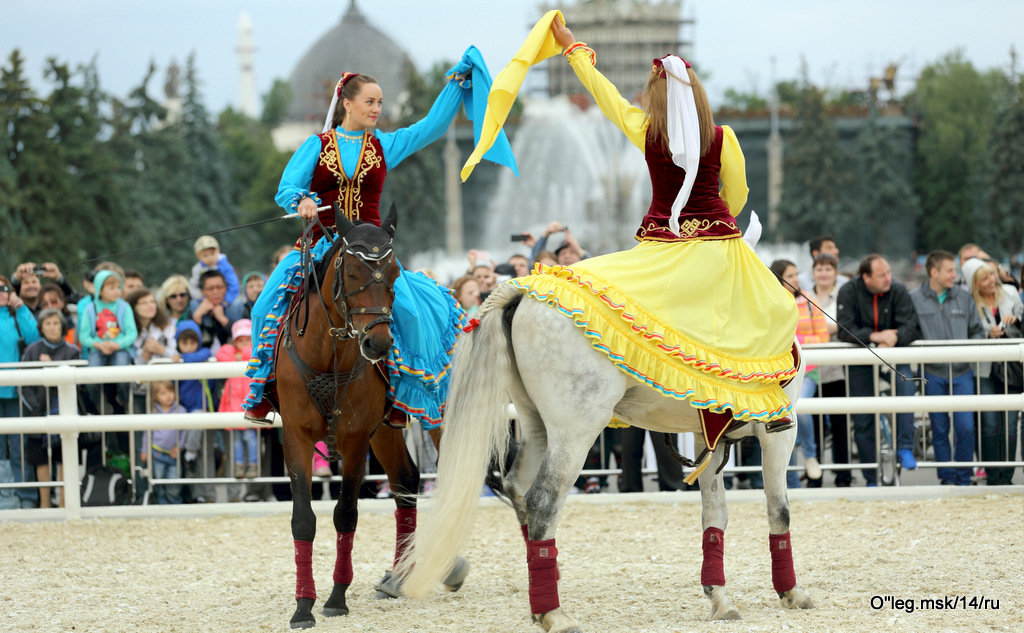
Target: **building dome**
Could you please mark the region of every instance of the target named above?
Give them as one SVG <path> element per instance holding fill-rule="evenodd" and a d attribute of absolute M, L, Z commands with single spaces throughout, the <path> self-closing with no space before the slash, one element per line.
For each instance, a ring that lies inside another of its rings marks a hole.
<path fill-rule="evenodd" d="M 331 100 L 331 93 L 343 71 L 357 72 L 373 76 L 379 82 L 385 97 L 384 118 L 395 118 L 406 93 L 407 73 L 414 67 L 407 53 L 385 33 L 369 23 L 352 0 L 341 21 L 327 32 L 305 53 L 292 72 L 289 81 L 293 97 L 285 119 L 292 123 L 309 123 L 319 133 Z"/>

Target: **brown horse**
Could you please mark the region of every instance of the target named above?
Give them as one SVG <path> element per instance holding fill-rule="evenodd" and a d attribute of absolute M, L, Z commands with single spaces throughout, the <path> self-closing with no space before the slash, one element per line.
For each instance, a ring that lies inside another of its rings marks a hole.
<path fill-rule="evenodd" d="M 290 621 L 291 628 L 308 628 L 316 625 L 311 609 L 317 596 L 312 573 L 312 546 L 317 524 L 311 505 L 311 475 L 314 444 L 325 438 L 332 461 L 341 460 L 342 485 L 333 516 L 338 539 L 332 591 L 323 608 L 326 617 L 348 614 L 345 595 L 353 577 L 351 551 L 358 518 L 357 501 L 364 474 L 367 454 L 371 447 L 386 472 L 396 503 L 396 561 L 415 530 L 419 472 L 406 448 L 401 430 L 385 424 L 389 411 L 387 378 L 380 366 L 392 346 L 391 324 L 395 282 L 400 270 L 391 246 L 398 219 L 393 206 L 381 228 L 371 224 L 353 224 L 338 212 L 338 238 L 319 263 L 308 268 L 306 284 L 282 324 L 275 354 L 276 390 L 268 395 L 282 415 L 284 457 L 290 480 L 293 502 L 291 523 L 296 563 L 296 609 Z M 398 593 L 382 589 L 388 595 Z"/>

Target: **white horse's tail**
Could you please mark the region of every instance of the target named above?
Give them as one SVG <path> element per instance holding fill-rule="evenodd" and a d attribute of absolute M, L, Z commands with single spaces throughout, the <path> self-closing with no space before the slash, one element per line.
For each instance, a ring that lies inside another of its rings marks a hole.
<path fill-rule="evenodd" d="M 512 368 L 508 354 L 508 345 L 503 326 L 503 307 L 520 296 L 520 291 L 505 284 L 495 289 L 478 311 L 479 327 L 460 337 L 452 366 L 452 380 L 444 422 L 444 430 L 438 459 L 437 480 L 432 507 L 416 534 L 415 545 L 407 551 L 395 571 L 404 578 L 403 592 L 410 597 L 423 597 L 448 574 L 469 535 L 473 514 L 477 507 L 491 458 L 496 456 L 498 464 L 504 464 L 509 438 L 509 420 L 507 409 Z"/>

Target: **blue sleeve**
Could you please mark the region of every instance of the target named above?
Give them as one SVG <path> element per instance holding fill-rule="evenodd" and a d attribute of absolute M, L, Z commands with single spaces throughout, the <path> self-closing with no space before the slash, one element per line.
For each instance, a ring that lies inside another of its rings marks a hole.
<path fill-rule="evenodd" d="M 189 363 L 204 362 L 208 361 L 212 355 L 209 347 L 200 347 L 195 352 L 185 353 L 181 354 L 183 362 Z"/>
<path fill-rule="evenodd" d="M 122 349 L 132 353 L 134 343 L 138 336 L 133 310 L 127 302 L 122 299 L 118 299 L 118 308 L 116 312 L 120 327 L 120 331 L 117 337 L 113 340 Z"/>
<path fill-rule="evenodd" d="M 539 254 L 546 249 L 548 236 L 544 235 L 537 239 L 531 250 L 529 266 L 532 267 Z"/>
<path fill-rule="evenodd" d="M 234 268 L 225 255 L 221 254 L 217 264 L 218 270 L 222 273 L 225 278 L 227 289 L 225 300 L 228 304 L 233 303 L 238 296 L 240 290 L 238 277 Z"/>
<path fill-rule="evenodd" d="M 28 307 L 23 304 L 16 311 L 17 326 L 22 338 L 27 345 L 39 340 L 41 338 L 38 330 L 36 318 Z"/>
<path fill-rule="evenodd" d="M 389 170 L 395 167 L 411 155 L 439 139 L 445 132 L 457 113 L 463 101 L 463 90 L 456 81 L 449 81 L 437 98 L 426 116 L 412 125 L 387 133 L 376 133 L 382 146 L 386 163 Z"/>
<path fill-rule="evenodd" d="M 313 135 L 306 140 L 292 156 L 284 170 L 275 199 L 276 203 L 288 213 L 292 214 L 296 213 L 298 203 L 304 197 L 310 197 L 319 205 L 319 197 L 309 191 L 315 166 L 321 149 L 321 142 L 319 136 Z"/>

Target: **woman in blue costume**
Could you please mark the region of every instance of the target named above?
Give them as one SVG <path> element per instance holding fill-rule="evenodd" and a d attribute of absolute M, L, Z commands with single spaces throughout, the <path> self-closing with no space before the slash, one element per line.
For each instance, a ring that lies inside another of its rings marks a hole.
<path fill-rule="evenodd" d="M 382 90 L 373 77 L 347 72 L 337 84 L 323 133 L 310 136 L 293 155 L 283 173 L 275 201 L 289 213 L 296 213 L 307 222 L 318 216 L 324 226 L 335 228 L 334 202 L 349 220 L 380 224 L 379 201 L 387 171 L 442 136 L 463 103 L 471 120 L 475 111 L 484 112 L 481 104 L 490 88 L 490 78 L 480 53 L 471 45 L 459 63 L 448 72 L 450 79 L 422 121 L 387 134 L 375 129 L 382 110 Z M 395 284 L 392 330 L 394 344 L 387 360 L 394 421 L 404 423 L 406 413 L 413 416 L 427 429 L 438 428 L 447 396 L 450 358 L 464 314 L 449 291 L 423 275 L 403 269 Z M 276 267 L 252 309 L 254 351 L 246 373 L 252 380 L 250 393 L 244 404 L 246 420 L 265 421 L 271 407 L 263 391 L 273 379 L 273 356 L 278 330 L 291 297 L 302 281 L 301 255 L 298 244 Z M 318 262 L 333 243 L 314 228 L 312 255 Z M 505 138 L 494 154 L 486 157 L 515 169 L 510 148 Z"/>

